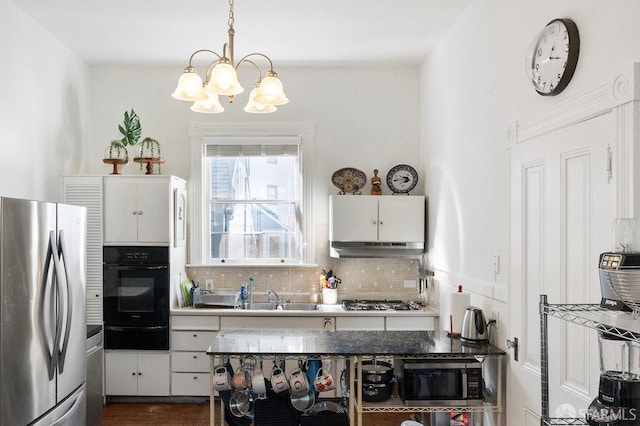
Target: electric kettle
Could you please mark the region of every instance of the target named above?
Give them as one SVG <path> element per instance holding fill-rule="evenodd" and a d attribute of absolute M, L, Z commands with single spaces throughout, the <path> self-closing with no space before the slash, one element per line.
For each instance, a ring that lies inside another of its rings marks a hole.
<path fill-rule="evenodd" d="M 461 341 L 464 343 L 488 343 L 489 339 L 488 328 L 482 309 L 470 305 L 466 310 L 463 318 L 461 330 Z"/>

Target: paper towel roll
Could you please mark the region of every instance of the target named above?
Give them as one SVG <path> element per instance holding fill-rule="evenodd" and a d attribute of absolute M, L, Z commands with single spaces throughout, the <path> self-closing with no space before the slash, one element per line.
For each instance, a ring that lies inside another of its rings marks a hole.
<path fill-rule="evenodd" d="M 462 286 L 460 285 L 457 292 L 451 293 L 450 304 L 449 331 L 452 335 L 459 335 L 461 332 L 463 317 L 468 306 L 470 306 L 470 294 L 462 291 Z"/>

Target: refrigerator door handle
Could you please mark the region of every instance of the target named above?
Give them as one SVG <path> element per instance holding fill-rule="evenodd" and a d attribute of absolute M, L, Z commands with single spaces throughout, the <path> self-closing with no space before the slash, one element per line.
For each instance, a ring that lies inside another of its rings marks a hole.
<path fill-rule="evenodd" d="M 49 322 L 45 320 L 47 301 L 46 299 L 48 291 L 52 293 L 55 292 L 55 278 L 53 277 L 49 281 L 49 274 L 51 267 L 51 262 L 54 257 L 53 253 L 56 247 L 55 240 L 55 232 L 51 231 L 49 237 L 48 245 L 42 272 L 42 279 L 40 287 L 39 314 L 39 325 L 42 338 L 49 376 L 49 380 L 53 380 L 56 372 L 56 349 L 60 340 L 59 331 L 59 310 L 56 314 L 56 318 L 53 342 L 52 346 L 48 345 L 51 338 L 51 331 L 47 326 Z"/>
<path fill-rule="evenodd" d="M 60 229 L 58 236 L 58 242 L 56 254 L 54 256 L 54 265 L 56 268 L 56 274 L 60 283 L 64 283 L 64 289 L 66 296 L 66 301 L 61 297 L 62 302 L 60 309 L 64 308 L 64 338 L 62 342 L 62 347 L 60 348 L 58 364 L 59 373 L 63 372 L 69 341 L 73 314 L 72 309 L 73 304 L 72 289 L 70 282 L 70 277 L 65 256 L 65 251 L 64 232 Z M 59 283 L 58 290 L 60 295 L 62 289 Z M 59 256 L 58 263 L 55 262 L 56 256 Z"/>

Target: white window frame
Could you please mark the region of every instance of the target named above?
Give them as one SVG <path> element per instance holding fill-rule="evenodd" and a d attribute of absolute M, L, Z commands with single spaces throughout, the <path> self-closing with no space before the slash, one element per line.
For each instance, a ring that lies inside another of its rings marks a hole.
<path fill-rule="evenodd" d="M 312 150 L 313 136 L 313 126 L 307 123 L 277 124 L 233 124 L 193 123 L 188 127 L 191 140 L 191 175 L 189 183 L 189 253 L 188 264 L 193 265 L 252 265 L 263 264 L 271 266 L 279 265 L 290 266 L 297 264 L 304 265 L 312 264 L 314 257 L 313 248 L 315 244 L 313 226 L 312 190 L 310 168 L 308 159 Z M 204 153 L 207 145 L 227 139 L 234 141 L 269 138 L 298 137 L 300 145 L 300 164 L 302 177 L 300 205 L 301 218 L 299 222 L 300 228 L 301 260 L 297 263 L 261 260 L 210 260 L 207 250 L 209 237 L 208 190 L 204 184 L 207 180 L 205 175 L 207 158 Z"/>

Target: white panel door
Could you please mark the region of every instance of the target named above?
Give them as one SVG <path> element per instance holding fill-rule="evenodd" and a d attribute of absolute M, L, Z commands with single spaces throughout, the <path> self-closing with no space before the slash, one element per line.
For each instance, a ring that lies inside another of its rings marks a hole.
<path fill-rule="evenodd" d="M 517 338 L 519 359 L 515 363 L 513 350 L 510 364 L 508 417 L 510 424 L 539 424 L 540 408 L 540 324 L 539 307 L 540 294 L 548 294 L 549 303 L 597 303 L 600 299 L 597 263 L 599 253 L 610 250 L 611 228 L 616 212 L 616 177 L 610 180 L 606 165 L 608 147 L 616 154 L 616 113 L 608 113 L 572 126 L 558 129 L 516 145 L 511 152 L 511 221 L 509 311 L 509 336 Z M 597 390 L 597 335 L 586 328 L 549 318 L 549 362 L 550 417 L 558 417 L 585 409 Z"/>

